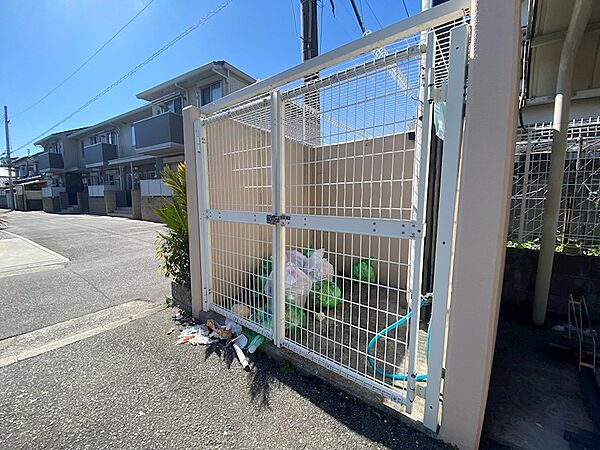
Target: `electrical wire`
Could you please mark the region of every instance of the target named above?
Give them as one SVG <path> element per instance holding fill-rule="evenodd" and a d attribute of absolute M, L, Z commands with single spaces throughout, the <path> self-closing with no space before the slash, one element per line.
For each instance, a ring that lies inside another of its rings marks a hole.
<path fill-rule="evenodd" d="M 296 35 L 298 39 L 299 45 L 300 54 L 302 55 L 302 51 L 303 47 L 302 43 L 302 39 L 299 32 L 295 12 L 293 0 L 290 0 L 290 5 L 292 12 L 294 27 Z"/>
<path fill-rule="evenodd" d="M 14 150 L 15 152 L 20 150 L 30 144 L 43 137 L 56 128 L 86 108 L 141 69 L 159 56 L 179 41 L 188 35 L 211 18 L 216 15 L 231 3 L 234 0 L 224 0 L 218 7 L 211 11 L 194 24 L 185 30 L 154 53 L 106 88 L 100 92 L 74 111 L 39 135 Z"/>
<path fill-rule="evenodd" d="M 402 0 L 403 5 L 406 13 L 407 17 L 410 17 L 410 14 L 405 0 Z"/>
<path fill-rule="evenodd" d="M 380 28 L 384 26 L 382 24 L 381 22 L 375 13 L 368 0 L 365 0 L 367 6 L 371 12 L 378 24 L 379 24 Z"/>
<path fill-rule="evenodd" d="M 151 0 L 139 11 L 124 25 L 104 43 L 90 56 L 70 74 L 57 85 L 38 100 L 23 110 L 13 115 L 13 119 L 30 110 L 42 102 L 61 87 L 82 69 L 123 31 L 139 16 L 156 0 Z"/>
<path fill-rule="evenodd" d="M 320 17 L 319 34 L 319 38 L 318 45 L 319 47 L 318 51 L 320 55 L 321 53 L 322 47 L 322 43 L 323 23 L 323 12 L 324 8 L 323 4 L 323 0 L 321 0 L 320 3 Z"/>

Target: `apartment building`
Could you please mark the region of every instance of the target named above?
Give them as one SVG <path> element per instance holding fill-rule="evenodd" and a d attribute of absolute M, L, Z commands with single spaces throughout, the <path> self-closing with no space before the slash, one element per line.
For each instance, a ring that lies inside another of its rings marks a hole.
<path fill-rule="evenodd" d="M 43 147 L 44 151 L 37 155 L 42 189 L 43 207 L 46 212 L 57 212 L 67 210 L 112 215 L 149 220 L 158 220 L 153 211 L 153 206 L 159 206 L 162 198 L 169 197 L 172 193 L 162 184 L 161 173 L 165 166 L 176 167 L 184 158 L 182 109 L 189 105 L 201 106 L 253 83 L 255 79 L 225 61 L 213 61 L 137 94 L 137 98 L 146 102 L 141 106 L 88 127 L 55 133 L 37 141 L 35 145 Z"/>

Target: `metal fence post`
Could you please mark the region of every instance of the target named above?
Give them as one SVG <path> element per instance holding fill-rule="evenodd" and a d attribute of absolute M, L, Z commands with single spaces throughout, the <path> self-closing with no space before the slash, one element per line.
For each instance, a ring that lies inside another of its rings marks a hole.
<path fill-rule="evenodd" d="M 207 142 L 205 125 L 201 118 L 195 122 L 194 127 L 196 142 L 196 170 L 198 194 L 198 209 L 200 228 L 200 251 L 202 278 L 202 287 L 203 311 L 209 311 L 212 300 L 212 274 L 211 241 L 210 222 L 207 215 L 207 211 L 209 207 L 209 189 L 207 159 Z"/>
<path fill-rule="evenodd" d="M 468 41 L 468 26 L 464 25 L 451 30 L 446 118 L 441 174 L 438 225 L 436 240 L 435 271 L 434 276 L 432 313 L 430 331 L 430 351 L 428 361 L 428 372 L 424 420 L 424 426 L 437 432 L 440 402 L 441 383 L 445 349 L 447 314 L 450 301 L 454 235 L 455 229 L 455 209 L 457 197 L 458 172 L 462 142 L 465 83 Z"/>
<path fill-rule="evenodd" d="M 283 101 L 279 90 L 274 90 L 271 94 L 271 139 L 272 161 L 272 204 L 273 214 L 281 218 L 285 213 L 285 156 L 284 115 Z M 273 226 L 272 234 L 274 287 L 273 292 L 273 338 L 275 345 L 280 346 L 285 336 L 285 249 L 286 235 L 283 221 L 281 220 Z"/>
<path fill-rule="evenodd" d="M 412 218 L 423 231 L 419 237 L 411 241 L 410 254 L 410 265 L 408 285 L 410 290 L 410 310 L 412 314 L 409 324 L 409 348 L 407 393 L 406 412 L 410 414 L 415 396 L 417 372 L 416 372 L 419 337 L 420 309 L 420 303 L 422 286 L 423 252 L 425 232 L 425 210 L 427 202 L 427 188 L 433 107 L 428 98 L 429 90 L 434 88 L 435 37 L 433 32 L 428 32 L 426 39 L 427 51 L 421 61 L 424 71 L 419 93 L 420 109 L 417 116 L 422 116 L 421 125 L 417 120 L 417 130 L 414 154 L 413 180 L 412 195 L 413 214 Z"/>
<path fill-rule="evenodd" d="M 527 140 L 525 158 L 525 163 L 523 179 L 523 183 L 521 200 L 519 220 L 518 237 L 518 242 L 523 242 L 524 238 L 525 216 L 527 210 L 526 206 L 527 200 L 528 187 L 529 177 L 530 159 L 533 134 L 531 130 L 528 130 L 527 135 Z"/>

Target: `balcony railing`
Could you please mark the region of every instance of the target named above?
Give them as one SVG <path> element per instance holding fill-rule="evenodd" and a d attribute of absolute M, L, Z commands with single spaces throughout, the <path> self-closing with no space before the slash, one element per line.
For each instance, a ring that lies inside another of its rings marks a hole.
<path fill-rule="evenodd" d="M 47 152 L 38 155 L 38 172 L 44 173 L 46 172 L 59 171 L 64 169 L 63 155 L 59 153 Z"/>
<path fill-rule="evenodd" d="M 105 190 L 106 191 L 110 191 L 108 190 L 117 191 L 119 190 L 119 186 L 115 185 L 90 185 L 87 187 L 88 191 L 88 196 L 91 197 L 104 197 Z"/>
<path fill-rule="evenodd" d="M 109 160 L 117 158 L 117 146 L 113 144 L 105 143 L 97 143 L 84 147 L 84 159 L 86 165 L 99 164 L 104 164 Z"/>
<path fill-rule="evenodd" d="M 159 115 L 144 119 L 134 123 L 135 135 L 135 144 L 136 148 L 139 153 L 159 155 L 183 149 L 183 126 L 182 115 L 168 112 Z"/>
<path fill-rule="evenodd" d="M 146 180 L 140 180 L 140 192 L 141 196 L 150 197 L 171 197 L 172 193 L 171 189 L 166 186 L 161 179 L 150 179 Z"/>

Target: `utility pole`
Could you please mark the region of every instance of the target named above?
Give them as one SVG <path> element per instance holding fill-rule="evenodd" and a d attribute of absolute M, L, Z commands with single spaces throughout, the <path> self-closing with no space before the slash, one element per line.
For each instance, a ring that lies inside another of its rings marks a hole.
<path fill-rule="evenodd" d="M 8 109 L 6 105 L 4 105 L 4 117 L 5 127 L 6 149 L 6 154 L 7 164 L 9 175 L 9 188 L 10 192 L 9 196 L 8 205 L 9 209 L 15 209 L 15 198 L 13 189 L 12 168 L 12 164 L 10 144 L 9 129 Z"/>
<path fill-rule="evenodd" d="M 317 6 L 317 0 L 301 0 L 302 35 L 302 60 L 305 61 L 318 56 L 318 39 Z"/>
<path fill-rule="evenodd" d="M 317 0 L 301 0 L 302 36 L 302 56 L 303 62 L 318 56 L 318 33 L 317 10 Z M 320 103 L 319 90 L 306 93 L 304 98 L 303 119 L 303 129 L 302 134 L 304 140 L 309 140 L 320 139 Z M 314 73 L 304 77 L 305 84 L 308 84 L 319 78 L 319 73 Z M 310 112 L 308 116 L 306 114 L 307 110 Z"/>

